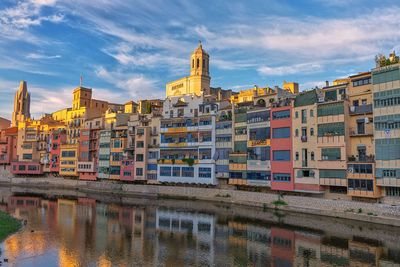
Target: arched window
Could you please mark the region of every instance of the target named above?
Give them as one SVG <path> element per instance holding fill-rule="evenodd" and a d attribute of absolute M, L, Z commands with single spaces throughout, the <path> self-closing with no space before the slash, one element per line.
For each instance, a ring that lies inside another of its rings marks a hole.
<path fill-rule="evenodd" d="M 206 68 L 205 67 L 205 59 L 203 59 L 202 64 L 202 69 Z"/>
<path fill-rule="evenodd" d="M 199 68 L 200 62 L 198 58 L 197 61 L 197 68 Z"/>
<path fill-rule="evenodd" d="M 192 59 L 192 68 L 194 68 L 194 59 Z"/>
<path fill-rule="evenodd" d="M 311 160 L 313 160 L 314 162 L 315 157 L 314 156 L 314 152 L 311 152 Z"/>

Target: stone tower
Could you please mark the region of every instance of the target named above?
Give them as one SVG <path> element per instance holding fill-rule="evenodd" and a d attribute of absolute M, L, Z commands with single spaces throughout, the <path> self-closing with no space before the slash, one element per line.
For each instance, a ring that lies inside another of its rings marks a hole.
<path fill-rule="evenodd" d="M 18 122 L 24 121 L 29 118 L 30 118 L 30 94 L 27 89 L 27 85 L 26 81 L 21 81 L 19 87 L 19 88 L 15 95 L 14 102 L 14 110 L 12 114 L 12 126 L 18 126 Z"/>
<path fill-rule="evenodd" d="M 199 45 L 191 55 L 191 66 L 190 77 L 192 81 L 190 86 L 197 92 L 203 92 L 205 96 L 210 94 L 210 86 L 209 65 L 209 54 L 204 50 L 203 50 L 201 42 L 199 42 Z"/>

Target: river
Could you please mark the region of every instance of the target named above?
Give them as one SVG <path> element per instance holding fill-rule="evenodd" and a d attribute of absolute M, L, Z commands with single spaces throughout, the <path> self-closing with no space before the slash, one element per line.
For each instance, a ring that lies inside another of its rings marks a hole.
<path fill-rule="evenodd" d="M 325 218 L 295 213 L 287 213 L 244 206 L 196 201 L 147 198 L 143 197 L 127 198 L 112 195 L 79 193 L 71 191 L 53 190 L 49 191 L 23 188 L 2 188 L 0 190 L 0 208 L 18 218 L 26 221 L 24 228 L 19 232 L 9 237 L 0 245 L 2 266 L 182 266 L 379 266 L 400 266 L 400 228 L 332 218 Z"/>

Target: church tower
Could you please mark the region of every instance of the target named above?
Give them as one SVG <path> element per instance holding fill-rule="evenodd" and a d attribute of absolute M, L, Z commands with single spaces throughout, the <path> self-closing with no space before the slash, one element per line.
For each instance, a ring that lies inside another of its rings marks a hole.
<path fill-rule="evenodd" d="M 14 110 L 12 114 L 12 126 L 18 126 L 18 122 L 24 121 L 29 118 L 30 118 L 30 94 L 27 89 L 27 85 L 26 81 L 21 81 L 19 87 L 19 88 L 15 95 L 14 102 Z"/>
<path fill-rule="evenodd" d="M 177 96 L 190 94 L 201 95 L 210 95 L 210 80 L 211 80 L 209 72 L 209 54 L 203 50 L 201 42 L 200 41 L 198 46 L 192 53 L 190 59 L 190 75 L 174 81 L 170 82 L 166 84 L 166 97 L 173 96 Z"/>
<path fill-rule="evenodd" d="M 210 94 L 210 86 L 209 65 L 209 54 L 204 50 L 203 50 L 201 42 L 199 42 L 199 45 L 191 55 L 190 84 L 190 88 L 198 94 L 201 92 L 203 92 L 205 96 Z"/>

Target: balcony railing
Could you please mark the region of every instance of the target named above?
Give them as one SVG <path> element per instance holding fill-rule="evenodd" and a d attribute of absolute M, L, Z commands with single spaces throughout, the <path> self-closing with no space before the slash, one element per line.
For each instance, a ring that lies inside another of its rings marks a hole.
<path fill-rule="evenodd" d="M 372 137 L 373 133 L 372 124 L 370 124 L 372 125 L 364 128 L 357 129 L 359 128 L 350 128 L 350 136 L 367 136 L 371 135 Z"/>
<path fill-rule="evenodd" d="M 364 156 L 360 156 L 358 155 L 354 156 L 354 155 L 349 157 L 348 156 L 348 161 L 351 162 L 358 162 L 373 163 L 375 160 L 374 155 Z"/>
<path fill-rule="evenodd" d="M 356 106 L 350 106 L 350 115 L 368 114 L 372 113 L 373 108 L 371 103 L 366 105 Z"/>

